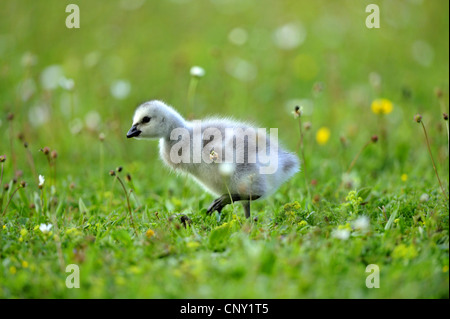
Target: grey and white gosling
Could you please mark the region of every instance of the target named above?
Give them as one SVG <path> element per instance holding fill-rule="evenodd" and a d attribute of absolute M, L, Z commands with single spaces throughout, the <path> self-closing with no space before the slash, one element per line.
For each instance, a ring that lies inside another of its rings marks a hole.
<path fill-rule="evenodd" d="M 137 107 L 133 117 L 132 127 L 127 134 L 127 138 L 146 139 L 159 139 L 160 156 L 165 164 L 176 171 L 187 173 L 207 191 L 219 197 L 212 202 L 207 211 L 210 214 L 215 211 L 221 212 L 224 206 L 236 201 L 242 201 L 245 211 L 245 217 L 250 218 L 250 201 L 264 198 L 272 194 L 286 181 L 299 171 L 299 161 L 297 156 L 283 149 L 272 135 L 266 137 L 264 129 L 263 134 L 251 125 L 228 118 L 207 118 L 200 121 L 187 121 L 171 107 L 160 101 L 154 100 L 144 103 Z"/>

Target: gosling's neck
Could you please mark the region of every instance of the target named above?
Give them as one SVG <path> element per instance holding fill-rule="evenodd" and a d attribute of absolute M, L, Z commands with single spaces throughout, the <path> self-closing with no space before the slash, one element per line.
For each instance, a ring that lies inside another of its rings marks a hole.
<path fill-rule="evenodd" d="M 174 110 L 172 109 L 169 116 L 164 119 L 165 123 L 166 121 L 166 126 L 165 133 L 161 138 L 161 140 L 170 144 L 176 142 L 176 139 L 175 141 L 170 138 L 172 131 L 178 128 L 183 129 L 185 129 L 191 132 L 191 127 L 190 123 L 185 120 L 181 115 Z"/>

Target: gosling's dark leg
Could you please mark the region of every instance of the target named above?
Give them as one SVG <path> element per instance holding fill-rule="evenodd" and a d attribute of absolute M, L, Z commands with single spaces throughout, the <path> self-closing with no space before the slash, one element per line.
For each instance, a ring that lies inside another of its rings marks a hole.
<path fill-rule="evenodd" d="M 245 213 L 245 217 L 248 218 L 250 218 L 251 214 L 250 209 L 250 201 L 245 201 L 242 203 L 244 208 Z"/>
<path fill-rule="evenodd" d="M 255 200 L 261 197 L 258 195 L 251 195 L 231 194 L 231 198 L 229 194 L 225 194 L 220 197 L 214 200 L 209 207 L 206 214 L 210 214 L 214 212 L 214 211 L 218 211 L 218 213 L 221 213 L 221 211 L 224 207 L 232 202 L 241 201 L 248 201 L 245 203 L 243 203 L 245 211 L 245 215 L 248 219 L 250 216 L 250 200 Z"/>

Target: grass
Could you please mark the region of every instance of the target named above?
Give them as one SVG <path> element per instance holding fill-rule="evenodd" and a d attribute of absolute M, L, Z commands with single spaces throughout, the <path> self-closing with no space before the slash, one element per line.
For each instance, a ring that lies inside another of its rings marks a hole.
<path fill-rule="evenodd" d="M 449 206 L 437 180 L 422 129 L 413 119 L 419 112 L 427 129 L 430 151 L 444 189 L 448 197 L 448 137 L 442 112 L 448 113 L 448 1 L 380 3 L 381 29 L 367 29 L 365 6 L 371 2 L 338 1 L 331 2 L 265 1 L 257 6 L 247 1 L 147 1 L 137 10 L 124 9 L 124 1 L 110 1 L 107 5 L 80 0 L 81 29 L 65 28 L 65 2 L 53 0 L 46 2 L 8 0 L 0 2 L 0 155 L 5 155 L 0 196 L 0 298 L 449 298 Z M 297 104 L 303 107 L 301 122 L 312 126 L 301 131 L 304 156 L 298 155 L 307 165 L 307 184 L 302 170 L 267 200 L 252 202 L 252 218 L 246 221 L 241 205 L 228 205 L 219 216 L 204 213 L 214 198 L 185 178 L 169 172 L 158 158 L 157 143 L 125 139 L 134 109 L 142 100 L 164 99 L 187 117 L 191 112 L 197 119 L 214 113 L 255 122 L 261 127 L 279 127 L 278 138 L 293 152 L 299 144 L 299 121 L 291 114 Z M 281 50 L 273 40 L 275 29 L 291 22 L 300 22 L 306 34 L 304 42 L 293 50 Z M 45 88 L 45 71 L 52 64 L 75 84 Z M 80 266 L 80 288 L 66 288 L 67 266 L 73 264 Z M 380 288 L 366 288 L 367 265 L 376 264 L 380 270 Z M 376 115 L 370 107 L 373 100 L 384 97 L 393 103 L 393 111 Z M 242 46 L 231 43 L 227 36 L 237 26 L 247 31 L 247 40 Z M 206 69 L 206 75 L 196 81 L 194 100 L 189 69 L 196 64 Z M 315 138 L 321 128 L 329 129 L 330 135 Z M 40 230 L 40 224 L 52 224 L 50 231 Z M 365 147 L 375 134 L 379 141 Z M 40 188 L 38 174 L 46 178 Z"/>

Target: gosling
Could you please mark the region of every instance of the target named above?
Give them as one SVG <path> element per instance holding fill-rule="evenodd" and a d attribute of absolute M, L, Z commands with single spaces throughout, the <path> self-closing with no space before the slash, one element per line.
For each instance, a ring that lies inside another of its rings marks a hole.
<path fill-rule="evenodd" d="M 250 217 L 250 201 L 264 198 L 272 194 L 298 171 L 300 165 L 297 156 L 283 149 L 278 143 L 276 134 L 265 135 L 265 129 L 256 129 L 252 125 L 226 118 L 207 118 L 200 121 L 187 121 L 173 108 L 158 100 L 153 100 L 144 103 L 137 107 L 133 117 L 132 126 L 127 134 L 127 138 L 146 139 L 159 139 L 160 156 L 166 165 L 177 172 L 187 173 L 208 192 L 218 197 L 211 204 L 207 210 L 208 215 L 216 211 L 220 214 L 223 208 L 232 202 L 241 201 L 244 207 L 246 219 Z"/>

